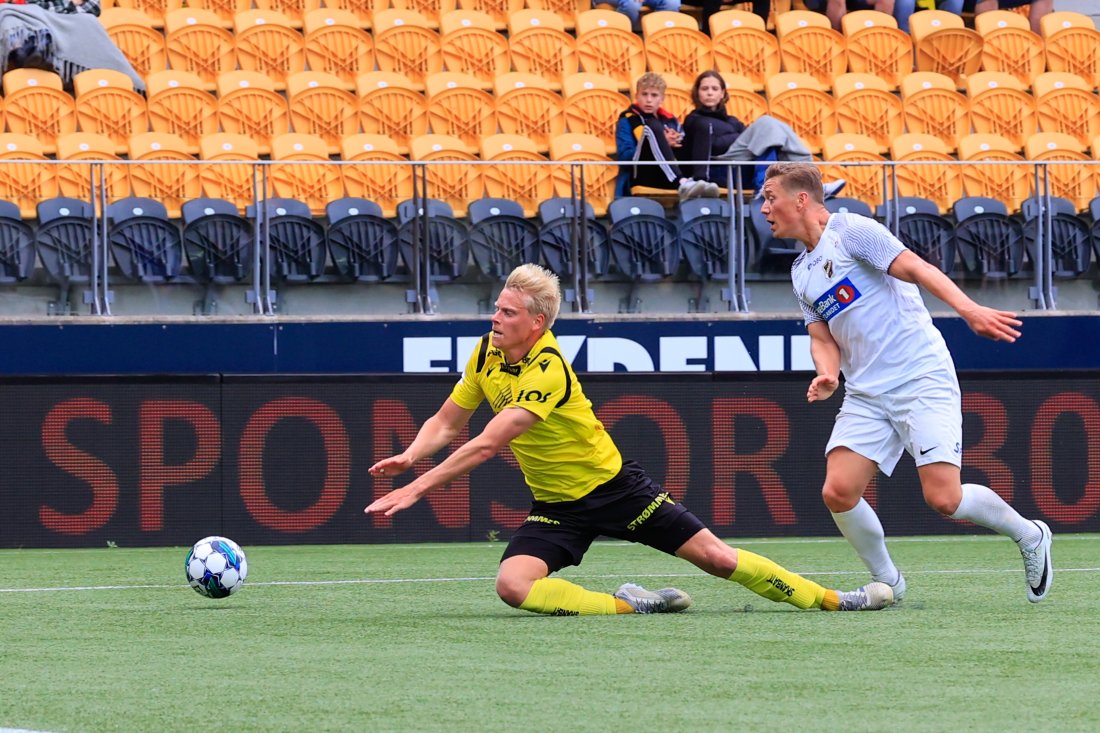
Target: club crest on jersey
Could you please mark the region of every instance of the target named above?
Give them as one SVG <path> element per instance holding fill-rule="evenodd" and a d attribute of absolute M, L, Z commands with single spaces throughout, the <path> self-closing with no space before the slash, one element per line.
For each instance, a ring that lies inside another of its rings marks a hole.
<path fill-rule="evenodd" d="M 848 277 L 833 286 L 816 300 L 813 306 L 813 310 L 818 316 L 827 321 L 842 311 L 858 299 L 861 295 Z"/>
<path fill-rule="evenodd" d="M 827 278 L 832 279 L 834 274 L 833 261 L 830 259 L 824 262 L 823 268 Z"/>

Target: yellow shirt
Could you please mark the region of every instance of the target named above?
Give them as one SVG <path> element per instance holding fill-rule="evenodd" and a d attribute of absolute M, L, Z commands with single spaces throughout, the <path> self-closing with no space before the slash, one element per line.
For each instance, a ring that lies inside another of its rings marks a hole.
<path fill-rule="evenodd" d="M 473 410 L 486 399 L 496 414 L 507 408 L 521 407 L 537 415 L 541 420 L 509 443 L 536 501 L 559 502 L 578 499 L 616 475 L 622 467 L 622 458 L 612 439 L 596 416 L 573 371 L 563 356 L 554 335 L 548 330 L 518 364 L 510 365 L 505 361 L 503 353 L 491 345 L 491 333 L 483 336 L 451 393 L 451 399 L 462 408 Z"/>

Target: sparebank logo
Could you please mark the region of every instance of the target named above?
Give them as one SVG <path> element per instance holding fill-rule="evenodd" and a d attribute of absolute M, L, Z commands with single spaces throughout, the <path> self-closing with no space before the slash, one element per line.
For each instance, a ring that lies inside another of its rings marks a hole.
<path fill-rule="evenodd" d="M 747 372 L 810 371 L 814 369 L 807 335 L 778 335 L 768 334 L 754 337 L 728 336 L 660 336 L 648 343 L 621 337 L 562 335 L 557 337 L 564 356 L 577 372 Z M 481 337 L 404 337 L 402 350 L 404 373 L 461 372 Z"/>

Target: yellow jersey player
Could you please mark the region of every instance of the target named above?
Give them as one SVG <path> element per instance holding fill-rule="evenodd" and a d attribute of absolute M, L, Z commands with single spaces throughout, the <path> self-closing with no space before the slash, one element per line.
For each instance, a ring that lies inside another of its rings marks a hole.
<path fill-rule="evenodd" d="M 663 491 L 636 462 L 624 461 L 615 443 L 594 414 L 592 406 L 550 330 L 559 312 L 561 297 L 558 276 L 534 264 L 524 264 L 512 271 L 497 300 L 490 333 L 481 339 L 449 397 L 435 415 L 426 421 L 406 451 L 373 464 L 370 474 L 392 476 L 442 449 L 460 432 L 482 401 L 488 401 L 495 414 L 481 433 L 466 442 L 435 467 L 370 504 L 364 511 L 390 516 L 413 505 L 426 494 L 465 474 L 509 446 L 534 497 L 529 515 L 510 539 L 497 572 L 496 592 L 508 605 L 539 614 L 582 615 L 678 612 L 690 606 L 690 596 L 674 587 L 651 591 L 627 582 L 613 594 L 588 590 L 564 579 L 548 577 L 565 566 L 578 565 L 594 539 L 602 535 L 639 543 L 685 559 L 710 574 L 735 581 L 763 597 L 805 609 L 842 610 L 878 610 L 893 602 L 891 587 L 876 581 L 849 593 L 830 590 L 751 552 L 735 549 L 716 537 L 697 517 Z"/>

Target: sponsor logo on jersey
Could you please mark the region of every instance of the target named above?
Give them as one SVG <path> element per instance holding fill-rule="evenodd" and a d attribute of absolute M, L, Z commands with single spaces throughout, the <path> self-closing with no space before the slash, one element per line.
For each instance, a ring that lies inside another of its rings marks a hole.
<path fill-rule="evenodd" d="M 833 286 L 815 301 L 812 308 L 816 314 L 824 320 L 828 321 L 846 308 L 859 298 L 861 294 L 848 277 Z"/>

